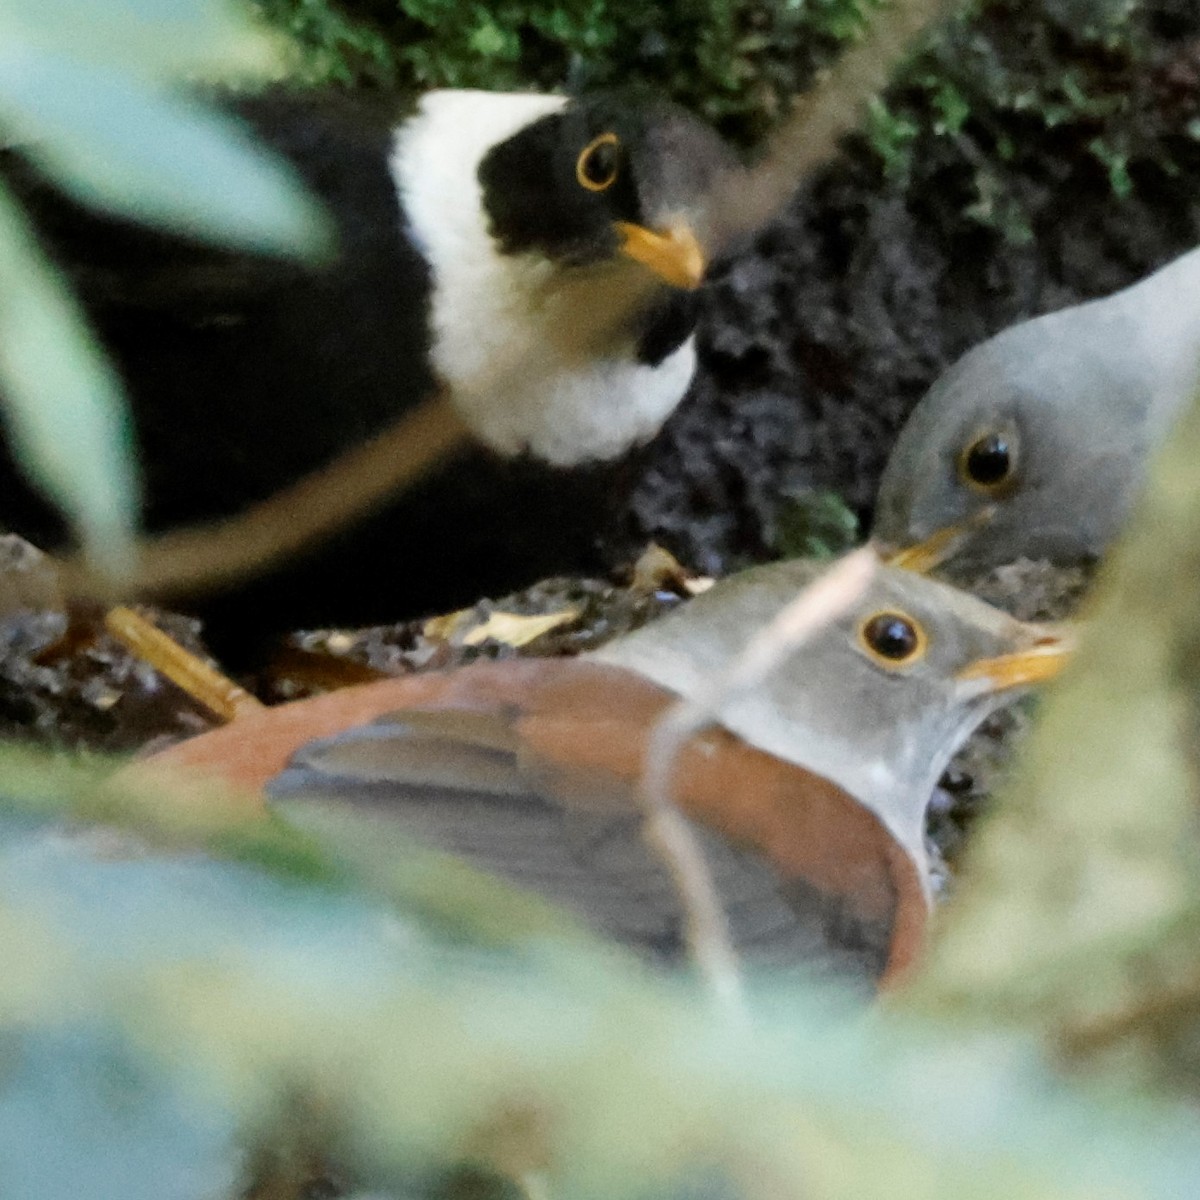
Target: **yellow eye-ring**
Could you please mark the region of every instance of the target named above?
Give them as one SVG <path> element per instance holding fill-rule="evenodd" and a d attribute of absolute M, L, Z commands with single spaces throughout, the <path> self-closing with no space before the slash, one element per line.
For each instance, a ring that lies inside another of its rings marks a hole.
<path fill-rule="evenodd" d="M 957 466 L 959 477 L 963 483 L 977 491 L 992 494 L 1002 491 L 1012 483 L 1016 465 L 1016 450 L 1013 440 L 1009 435 L 998 431 L 984 434 L 973 441 L 960 453 Z"/>
<path fill-rule="evenodd" d="M 580 153 L 576 166 L 576 176 L 579 184 L 588 190 L 598 192 L 606 190 L 616 181 L 620 159 L 620 143 L 616 133 L 606 132 L 593 139 Z"/>
<path fill-rule="evenodd" d="M 919 622 L 907 614 L 893 610 L 884 610 L 868 617 L 859 625 L 858 636 L 860 644 L 874 661 L 887 668 L 897 668 L 911 665 L 923 657 L 927 647 L 927 638 Z"/>

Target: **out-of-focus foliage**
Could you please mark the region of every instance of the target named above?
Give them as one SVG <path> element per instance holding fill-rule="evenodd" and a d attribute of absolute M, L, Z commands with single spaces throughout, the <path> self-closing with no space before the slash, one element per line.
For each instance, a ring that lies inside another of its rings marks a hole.
<path fill-rule="evenodd" d="M 5 1077 L 0 1090 L 0 1173 L 5 1195 L 15 1200 L 54 1199 L 72 1197 L 120 1197 L 124 1200 L 212 1200 L 235 1197 L 243 1170 L 235 1120 L 227 1108 L 179 1085 L 173 1074 L 148 1061 L 114 1031 L 99 1022 L 48 1022 L 45 1027 L 14 1031 L 7 1021 L 0 1037 L 0 1055 Z"/>
<path fill-rule="evenodd" d="M 267 66 L 273 61 L 272 42 L 252 28 L 246 14 L 221 0 L 147 0 L 113 5 L 97 0 L 0 0 L 0 148 L 12 146 L 82 204 L 201 237 L 274 254 L 319 251 L 326 235 L 324 219 L 283 166 L 257 149 L 232 123 L 175 93 L 181 78 Z M 40 254 L 35 235 L 17 207 L 0 190 L 0 286 L 6 301 L 0 313 L 0 394 L 17 453 L 31 477 L 64 511 L 90 552 L 112 570 L 124 567 L 138 513 L 137 475 L 119 382 L 92 345 L 76 303 Z"/>
<path fill-rule="evenodd" d="M 906 69 L 887 99 L 877 106 L 868 135 L 890 174 L 911 193 L 923 197 L 942 194 L 969 219 L 1020 245 L 1034 237 L 1032 216 L 1065 181 L 1076 160 L 1089 158 L 1117 201 L 1178 172 L 1182 155 L 1194 158 L 1200 134 L 1200 51 L 1183 58 L 1166 56 L 1164 47 L 1200 30 L 1200 9 L 1184 0 L 976 0 L 943 26 L 928 50 Z"/>
<path fill-rule="evenodd" d="M 858 520 L 837 494 L 827 491 L 802 493 L 785 501 L 776 520 L 777 527 L 774 547 L 782 557 L 804 557 L 829 558 L 851 549 L 860 539 Z"/>
<path fill-rule="evenodd" d="M 441 86 L 517 89 L 647 84 L 659 88 L 714 122 L 725 132 L 749 141 L 763 134 L 793 94 L 809 83 L 817 66 L 831 61 L 840 45 L 861 32 L 879 0 L 691 0 L 670 4 L 646 4 L 633 0 L 505 0 L 497 5 L 435 0 L 251 0 L 270 21 L 294 35 L 299 49 L 299 70 L 310 78 L 421 90 Z"/>
<path fill-rule="evenodd" d="M 0 309 L 0 392 L 3 396 L 3 415 L 14 444 L 29 475 L 62 507 L 93 554 L 116 571 L 123 567 L 137 512 L 136 473 L 120 384 L 95 345 L 67 289 L 42 254 L 16 203 L 0 188 L 0 289 L 5 297 Z"/>
<path fill-rule="evenodd" d="M 1134 1081 L 1200 1093 L 1200 778 L 1195 769 L 1200 730 L 1200 630 L 1193 582 L 1200 567 L 1200 480 L 1194 467 L 1200 448 L 1200 401 L 1181 422 L 1157 459 L 1153 478 L 1124 542 L 1103 568 L 1078 661 L 1045 703 L 1032 745 L 969 863 L 966 886 L 915 1000 L 933 1012 L 981 1022 L 1040 1029 L 1057 1053 L 1071 1059 L 1111 1067 L 1122 1088 Z"/>
<path fill-rule="evenodd" d="M 262 852 L 236 864 L 184 848 L 196 834 L 260 821 L 230 802 L 222 817 L 160 820 L 150 839 L 111 824 L 61 823 L 66 814 L 138 809 L 114 789 L 34 759 L 16 762 L 0 830 L 0 1182 L 13 1200 L 146 1195 L 150 1176 L 161 1200 L 216 1200 L 230 1183 L 297 1144 L 343 1181 L 393 1194 L 418 1195 L 459 1167 L 509 1176 L 556 1196 L 606 1197 L 705 1194 L 903 1200 L 1025 1200 L 1183 1197 L 1200 1171 L 1200 1132 L 1189 1118 L 1135 1097 L 1104 1104 L 1058 1084 L 1026 1049 L 920 1031 L 885 1013 L 866 1021 L 834 993 L 753 986 L 750 1021 L 734 1022 L 685 980 L 659 980 L 626 956 L 563 929 L 528 923 L 503 946 L 456 919 L 465 876 L 431 874 L 420 887 L 435 906 L 387 898 L 351 869 L 340 840 L 326 846 L 275 823 L 260 842 L 308 843 L 310 859 L 337 864 L 325 879 L 264 868 Z M 402 881 L 420 857 L 393 847 L 392 875 Z M 513 893 L 488 883 L 499 911 Z"/>

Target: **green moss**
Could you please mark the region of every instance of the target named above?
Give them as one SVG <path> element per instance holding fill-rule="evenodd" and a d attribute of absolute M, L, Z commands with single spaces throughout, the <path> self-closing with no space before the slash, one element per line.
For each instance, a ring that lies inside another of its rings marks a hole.
<path fill-rule="evenodd" d="M 1200 110 L 1200 60 L 1194 39 L 1200 35 L 1200 5 L 1186 0 L 997 0 L 971 7 L 939 29 L 929 48 L 897 80 L 868 130 L 870 144 L 882 161 L 885 177 L 912 194 L 929 195 L 932 187 L 970 221 L 1000 234 L 1011 245 L 1030 241 L 1047 190 L 1059 187 L 1065 164 L 1095 163 L 1095 186 L 1109 189 L 1119 200 L 1156 187 L 1195 155 L 1187 135 Z"/>
<path fill-rule="evenodd" d="M 1019 245 L 1034 236 L 1028 187 L 1057 159 L 1095 161 L 1097 182 L 1124 198 L 1145 184 L 1146 167 L 1171 172 L 1176 167 L 1173 144 L 1200 127 L 1194 89 L 1164 115 L 1162 46 L 1200 35 L 1200 6 L 1192 0 L 995 0 L 971 5 L 946 24 L 872 112 L 866 133 L 887 187 L 922 196 L 933 175 L 965 219 Z M 831 61 L 845 41 L 860 36 L 881 0 L 682 0 L 666 6 L 634 0 L 248 0 L 265 19 L 293 35 L 296 73 L 307 80 L 407 89 L 447 86 L 548 89 L 613 84 L 654 86 L 707 117 L 727 135 L 746 143 L 761 138 L 821 64 Z"/>
<path fill-rule="evenodd" d="M 911 164 L 910 147 L 921 131 L 921 127 L 912 117 L 891 109 L 882 98 L 874 98 L 869 105 L 866 134 L 870 145 L 882 161 L 885 173 L 891 178 L 902 179 L 907 177 Z"/>
<path fill-rule="evenodd" d="M 293 36 L 296 48 L 295 71 L 308 80 L 405 88 L 452 86 L 555 89 L 566 86 L 651 85 L 706 116 L 726 134 L 746 142 L 762 135 L 786 104 L 788 97 L 806 86 L 817 66 L 832 60 L 842 42 L 859 35 L 880 0 L 682 0 L 670 5 L 648 5 L 639 0 L 503 0 L 488 4 L 462 0 L 250 0 L 261 15 Z"/>
<path fill-rule="evenodd" d="M 781 557 L 831 558 L 850 549 L 860 541 L 861 535 L 857 519 L 840 497 L 830 491 L 818 490 L 787 497 L 781 505 L 776 520 L 777 524 L 774 551 Z"/>

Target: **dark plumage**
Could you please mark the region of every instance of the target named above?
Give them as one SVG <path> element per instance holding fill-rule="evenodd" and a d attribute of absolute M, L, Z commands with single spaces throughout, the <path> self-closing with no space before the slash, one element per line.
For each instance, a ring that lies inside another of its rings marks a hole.
<path fill-rule="evenodd" d="M 337 222 L 341 250 L 333 266 L 316 267 L 222 251 L 89 212 L 55 192 L 15 150 L 0 155 L 4 178 L 32 213 L 47 250 L 63 266 L 129 387 L 145 476 L 145 525 L 151 532 L 232 515 L 332 461 L 446 384 L 475 441 L 409 495 L 282 569 L 210 599 L 173 598 L 207 617 L 220 648 L 236 653 L 265 633 L 316 624 L 360 624 L 454 607 L 554 572 L 598 567 L 598 545 L 638 446 L 654 435 L 687 388 L 694 305 L 681 277 L 664 282 L 680 261 L 696 273 L 699 247 L 676 229 L 700 216 L 705 190 L 728 161 L 714 134 L 674 108 L 471 93 L 433 93 L 408 113 L 289 94 L 237 100 L 229 105 L 295 166 Z M 44 546 L 62 543 L 62 525 L 4 458 L 0 519 Z M 583 162 L 588 143 L 611 135 L 617 145 Z M 602 181 L 611 166 L 616 178 L 599 190 L 580 181 L 589 170 Z"/>

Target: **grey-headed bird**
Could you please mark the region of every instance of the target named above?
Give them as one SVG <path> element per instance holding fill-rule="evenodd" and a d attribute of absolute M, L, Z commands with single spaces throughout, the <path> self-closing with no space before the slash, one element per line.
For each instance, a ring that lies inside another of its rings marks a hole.
<path fill-rule="evenodd" d="M 1067 564 L 1096 559 L 1119 532 L 1144 478 L 1148 456 L 1168 433 L 1176 415 L 1200 388 L 1200 249 L 1184 255 L 1141 282 L 1114 295 L 1020 323 L 968 352 L 936 382 L 912 413 L 891 454 L 879 491 L 873 535 L 884 546 L 944 560 L 943 570 L 957 579 L 1026 557 Z"/>
<path fill-rule="evenodd" d="M 381 681 L 246 715 L 149 760 L 154 767 L 187 768 L 253 789 L 293 818 L 315 805 L 368 817 L 381 847 L 395 834 L 452 854 L 567 907 L 600 932 L 668 962 L 683 950 L 686 915 L 665 864 L 647 845 L 638 789 L 652 728 L 677 698 L 696 698 L 739 652 L 746 638 L 817 576 L 821 565 L 794 561 L 751 570 L 726 581 L 648 626 L 581 658 L 481 661 L 457 670 Z M 954 751 L 982 719 L 1020 688 L 1053 676 L 1068 649 L 1057 633 L 1015 619 L 956 589 L 907 571 L 880 567 L 860 599 L 777 668 L 761 686 L 724 704 L 715 725 L 689 740 L 671 777 L 674 800 L 702 837 L 736 944 L 752 963 L 823 968 L 871 979 L 905 969 L 919 947 L 930 900 L 923 817 L 934 786 Z"/>

